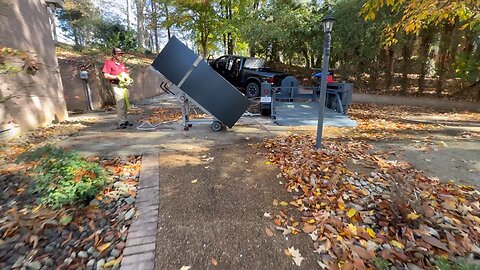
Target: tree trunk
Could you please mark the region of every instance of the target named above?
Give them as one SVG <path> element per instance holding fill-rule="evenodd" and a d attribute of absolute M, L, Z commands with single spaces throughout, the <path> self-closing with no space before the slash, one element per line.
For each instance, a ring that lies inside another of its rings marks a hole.
<path fill-rule="evenodd" d="M 131 30 L 130 29 L 130 5 L 129 0 L 126 0 L 126 5 L 127 11 L 126 9 L 127 21 L 127 31 Z"/>
<path fill-rule="evenodd" d="M 450 25 L 445 25 L 442 29 L 440 38 L 440 42 L 438 54 L 437 73 L 438 77 L 436 87 L 436 92 L 437 96 L 441 96 L 443 91 L 445 75 L 446 71 L 446 66 L 445 66 L 448 55 L 449 35 L 450 35 L 452 30 Z"/>
<path fill-rule="evenodd" d="M 420 53 L 419 57 L 420 67 L 418 83 L 418 92 L 419 94 L 423 94 L 425 90 L 425 78 L 427 70 L 427 63 L 428 63 L 430 47 L 432 43 L 433 33 L 432 34 L 432 29 L 428 28 L 429 29 L 425 29 L 422 33 L 422 39 L 420 47 Z"/>
<path fill-rule="evenodd" d="M 389 47 L 387 52 L 388 62 L 386 73 L 386 91 L 389 92 L 392 86 L 393 77 L 394 65 L 395 60 L 394 57 L 394 52 L 393 48 Z"/>
<path fill-rule="evenodd" d="M 249 51 L 250 57 L 255 57 L 257 52 L 257 50 L 255 40 L 250 40 L 249 43 Z M 252 8 L 254 11 L 259 9 L 260 0 L 254 0 Z"/>
<path fill-rule="evenodd" d="M 158 10 L 156 1 L 151 1 L 151 6 L 152 12 L 151 17 L 152 15 L 152 29 L 154 32 L 154 38 L 155 52 L 157 53 L 159 52 L 159 48 L 158 29 Z"/>
<path fill-rule="evenodd" d="M 411 37 L 407 37 L 404 44 L 403 43 L 402 52 L 403 61 L 402 70 L 402 74 L 403 74 L 402 78 L 401 89 L 401 94 L 403 95 L 407 95 L 408 91 L 408 80 L 409 68 L 411 65 L 410 61 L 412 52 L 412 48 L 413 38 Z"/>
<path fill-rule="evenodd" d="M 302 49 L 302 53 L 304 57 L 305 61 L 305 66 L 308 68 L 310 68 L 310 59 L 308 53 L 309 52 L 305 49 Z"/>
<path fill-rule="evenodd" d="M 167 21 L 169 21 L 169 16 L 170 16 L 167 2 L 164 2 L 165 19 Z M 171 39 L 170 24 L 168 24 L 167 29 L 167 35 L 169 41 Z"/>
<path fill-rule="evenodd" d="M 227 35 L 227 54 L 232 55 L 234 54 L 234 40 L 233 36 L 231 32 L 228 32 Z M 233 17 L 232 2 L 232 0 L 228 0 L 227 3 L 227 19 L 231 22 Z"/>
<path fill-rule="evenodd" d="M 144 20 L 145 22 L 144 15 L 145 0 L 136 0 L 137 18 L 137 24 L 138 44 L 139 49 L 143 49 L 145 45 L 145 31 Z"/>

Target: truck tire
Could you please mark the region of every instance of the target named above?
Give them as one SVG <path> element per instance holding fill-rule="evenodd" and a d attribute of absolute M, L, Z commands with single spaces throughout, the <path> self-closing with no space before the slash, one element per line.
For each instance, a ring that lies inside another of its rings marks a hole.
<path fill-rule="evenodd" d="M 253 82 L 248 83 L 246 87 L 246 94 L 247 98 L 254 98 L 260 96 L 260 84 L 256 82 L 252 81 Z"/>

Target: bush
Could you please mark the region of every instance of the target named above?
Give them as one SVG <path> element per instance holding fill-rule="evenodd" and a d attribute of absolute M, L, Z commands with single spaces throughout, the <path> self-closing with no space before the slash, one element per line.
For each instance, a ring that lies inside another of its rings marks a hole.
<path fill-rule="evenodd" d="M 103 187 L 107 181 L 107 172 L 96 163 L 88 161 L 82 158 L 75 151 L 68 151 L 48 145 L 32 151 L 21 154 L 17 159 L 16 163 L 25 162 L 33 162 L 34 181 L 32 187 L 32 191 L 39 193 L 41 202 L 56 208 L 71 204 L 85 201 L 94 197 Z"/>

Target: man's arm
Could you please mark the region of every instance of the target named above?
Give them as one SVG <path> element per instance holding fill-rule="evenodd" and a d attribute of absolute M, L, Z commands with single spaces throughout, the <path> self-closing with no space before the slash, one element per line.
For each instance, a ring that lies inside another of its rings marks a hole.
<path fill-rule="evenodd" d="M 108 80 L 116 80 L 117 78 L 117 77 L 108 73 L 102 73 L 104 74 L 104 78 Z"/>

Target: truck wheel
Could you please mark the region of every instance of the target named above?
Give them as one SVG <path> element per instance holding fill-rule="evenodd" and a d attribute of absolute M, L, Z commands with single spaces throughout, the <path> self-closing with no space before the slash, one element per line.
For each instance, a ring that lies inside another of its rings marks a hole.
<path fill-rule="evenodd" d="M 256 82 L 251 82 L 247 84 L 246 89 L 246 94 L 247 98 L 254 98 L 259 96 L 260 94 L 260 85 Z"/>

